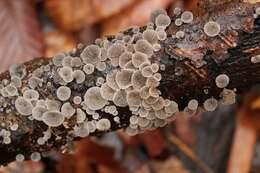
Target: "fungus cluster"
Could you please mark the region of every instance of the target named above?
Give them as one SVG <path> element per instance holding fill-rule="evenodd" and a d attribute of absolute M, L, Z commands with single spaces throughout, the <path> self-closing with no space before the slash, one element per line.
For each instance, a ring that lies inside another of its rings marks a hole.
<path fill-rule="evenodd" d="M 14 110 L 18 116 L 37 122 L 41 122 L 48 130 L 44 132 L 36 141 L 38 145 L 45 145 L 54 134 L 57 139 L 61 136 L 57 135 L 53 129 L 62 126 L 68 130 L 68 141 L 75 137 L 85 137 L 95 132 L 109 131 L 113 127 L 113 123 L 120 123 L 121 117 L 120 112 L 117 108 L 128 108 L 132 113 L 129 117 L 129 125 L 125 130 L 130 135 L 134 135 L 147 129 L 151 129 L 164 126 L 170 118 L 172 119 L 179 110 L 178 105 L 175 101 L 163 97 L 159 88 L 162 77 L 161 72 L 167 69 L 155 55 L 161 48 L 161 41 L 168 39 L 166 31 L 167 27 L 173 22 L 164 10 L 158 10 L 152 14 L 150 23 L 143 29 L 134 28 L 131 33 L 118 33 L 115 38 L 109 38 L 97 39 L 94 44 L 86 46 L 78 45 L 78 50 L 58 54 L 47 64 L 43 64 L 38 68 L 32 71 L 28 69 L 23 65 L 15 65 L 10 68 L 10 80 L 1 81 L 0 86 L 0 98 L 7 98 L 12 100 L 13 105 L 0 104 L 0 112 L 8 113 Z M 228 75 L 222 74 L 215 79 L 217 87 L 224 88 L 221 94 L 222 104 L 230 104 L 234 103 L 235 97 L 235 92 L 226 88 L 230 82 Z M 188 11 L 182 12 L 180 8 L 175 8 L 174 13 L 177 17 L 173 23 L 178 26 L 192 23 L 194 18 L 192 12 Z M 18 123 L 14 122 L 0 131 L 0 136 L 4 144 L 10 144 L 12 135 L 11 132 L 19 128 Z M 210 37 L 214 37 L 219 34 L 220 30 L 219 24 L 210 20 L 203 28 L 206 35 Z M 188 102 L 184 112 L 188 113 L 192 115 L 196 113 L 200 104 L 195 98 Z M 218 102 L 215 98 L 211 97 L 206 100 L 203 104 L 205 110 L 212 111 L 216 109 Z M 185 39 L 185 31 L 179 30 L 170 39 Z M 31 160 L 38 161 L 42 158 L 40 152 L 33 152 L 30 156 Z M 24 155 L 18 154 L 15 160 L 20 161 L 24 160 Z M 259 56 L 250 58 L 253 63 L 259 62 Z M 174 69 L 176 75 L 181 75 L 181 69 Z M 195 56 L 192 58 L 197 61 Z"/>

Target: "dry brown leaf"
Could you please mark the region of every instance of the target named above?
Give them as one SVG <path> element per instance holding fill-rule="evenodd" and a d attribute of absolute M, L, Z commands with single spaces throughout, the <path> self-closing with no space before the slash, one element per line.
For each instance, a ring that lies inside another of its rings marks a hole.
<path fill-rule="evenodd" d="M 133 6 L 132 6 L 123 12 L 117 15 L 105 20 L 102 24 L 102 35 L 109 35 L 117 33 L 117 32 L 125 30 L 131 27 L 142 26 L 146 24 L 149 20 L 151 12 L 158 9 L 165 9 L 170 3 L 174 1 L 175 0 L 140 0 Z"/>
<path fill-rule="evenodd" d="M 255 147 L 257 139 L 257 132 L 251 121 L 248 117 L 249 117 L 249 112 L 244 108 L 243 108 L 238 112 L 238 116 L 236 125 L 236 129 L 233 142 L 233 147 L 232 145 L 231 150 L 230 157 L 228 165 L 227 173 L 246 173 L 250 172 L 251 166 L 252 161 L 255 150 Z"/>
<path fill-rule="evenodd" d="M 59 31 L 50 31 L 52 32 L 48 32 L 45 34 L 44 41 L 46 49 L 45 52 L 45 57 L 51 57 L 55 55 L 60 52 L 65 51 L 69 51 L 73 49 L 76 45 L 76 41 L 73 36 L 70 35 L 66 33 Z"/>
<path fill-rule="evenodd" d="M 145 133 L 140 136 L 142 136 L 141 139 L 143 140 L 144 144 L 148 151 L 149 156 L 152 157 L 156 157 L 160 155 L 166 148 L 166 144 L 159 129 L 151 131 L 146 131 Z"/>
<path fill-rule="evenodd" d="M 102 19 L 112 15 L 119 12 L 124 8 L 131 4 L 137 0 L 46 0 L 45 5 L 47 12 L 52 19 L 62 28 L 69 31 L 76 31 L 80 30 L 83 26 L 87 24 L 91 24 L 97 22 Z"/>
<path fill-rule="evenodd" d="M 0 21 L 1 25 L 0 30 L 0 61 L 1 59 L 0 71 L 4 71 L 6 69 L 12 64 L 16 63 L 20 63 L 30 59 L 34 57 L 39 57 L 43 55 L 43 45 L 42 36 L 36 14 L 29 0 L 0 0 Z"/>
<path fill-rule="evenodd" d="M 155 160 L 150 161 L 150 166 L 151 164 L 154 170 L 153 172 L 164 173 L 191 173 L 188 169 L 184 167 L 183 163 L 178 159 L 172 156 L 172 157 L 167 158 L 166 160 L 160 161 L 153 161 Z M 134 172 L 136 173 L 149 173 L 153 171 L 150 171 L 147 165 L 143 165 L 143 166 L 139 168 L 139 169 Z"/>
<path fill-rule="evenodd" d="M 258 98 L 252 102 L 251 108 L 254 110 L 255 109 L 256 111 L 256 109 L 260 110 L 260 97 Z"/>

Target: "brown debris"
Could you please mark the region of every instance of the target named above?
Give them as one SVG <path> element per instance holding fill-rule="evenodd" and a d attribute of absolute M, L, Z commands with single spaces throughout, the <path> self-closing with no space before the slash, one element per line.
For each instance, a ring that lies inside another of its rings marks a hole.
<path fill-rule="evenodd" d="M 121 13 L 105 20 L 102 24 L 101 31 L 103 36 L 104 35 L 112 35 L 117 33 L 118 32 L 123 31 L 129 28 L 134 27 L 138 27 L 143 26 L 149 21 L 150 15 L 154 10 L 161 9 L 165 9 L 168 5 L 174 1 L 175 0 L 140 0 L 137 2 L 132 6 L 127 9 Z"/>
<path fill-rule="evenodd" d="M 76 42 L 74 38 L 70 35 L 66 33 L 59 31 L 50 31 L 52 32 L 48 32 L 45 34 L 44 41 L 46 49 L 45 52 L 45 57 L 52 57 L 60 52 L 66 51 L 70 51 L 71 50 L 76 46 Z"/>
<path fill-rule="evenodd" d="M 0 30 L 0 55 L 1 59 L 0 72 L 7 70 L 10 65 L 16 63 L 21 63 L 29 60 L 33 58 L 43 56 L 43 42 L 42 35 L 35 11 L 34 7 L 29 0 L 15 0 L 11 1 L 7 0 L 0 0 L 0 21 L 1 25 Z M 27 23 L 30 22 L 30 25 Z"/>
<path fill-rule="evenodd" d="M 54 0 L 46 0 L 45 5 L 46 9 L 49 15 L 56 23 L 60 27 L 65 30 L 72 31 L 77 31 L 84 27 L 87 24 L 92 24 L 97 22 L 104 18 L 105 18 L 119 12 L 124 8 L 133 3 L 136 0 L 108 0 L 104 1 L 100 0 L 64 0 L 60 1 Z"/>
<path fill-rule="evenodd" d="M 259 115 L 252 115 L 252 110 L 250 110 L 250 106 L 252 102 L 255 97 L 254 93 L 249 93 L 245 99 L 244 100 L 245 104 L 241 107 L 237 113 L 237 116 L 236 129 L 233 141 L 233 147 L 232 145 L 228 166 L 227 173 L 246 173 L 250 172 L 251 167 L 251 163 L 253 159 L 256 144 L 257 140 L 257 125 L 259 129 L 259 124 Z"/>

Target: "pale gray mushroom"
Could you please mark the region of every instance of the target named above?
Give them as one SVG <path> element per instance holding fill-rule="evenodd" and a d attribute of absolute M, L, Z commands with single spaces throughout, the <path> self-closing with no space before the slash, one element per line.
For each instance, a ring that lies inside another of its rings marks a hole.
<path fill-rule="evenodd" d="M 109 119 L 103 118 L 104 119 L 100 119 L 99 122 L 98 120 L 96 126 L 98 130 L 102 131 L 106 131 L 110 129 L 111 127 L 111 121 L 110 123 Z"/>
<path fill-rule="evenodd" d="M 220 29 L 221 29 L 219 24 L 218 23 L 213 21 L 210 21 L 205 24 L 203 30 L 204 28 L 204 32 L 207 36 L 211 37 L 214 37 L 218 35 L 220 33 Z"/>
<path fill-rule="evenodd" d="M 57 111 L 48 111 L 44 113 L 42 119 L 45 124 L 51 127 L 57 127 L 63 124 L 64 120 L 64 117 L 62 113 Z"/>
<path fill-rule="evenodd" d="M 71 94 L 71 89 L 69 87 L 65 86 L 61 86 L 57 89 L 56 94 L 59 100 L 64 101 L 68 100 L 70 98 Z"/>
<path fill-rule="evenodd" d="M 93 87 L 88 89 L 84 96 L 84 102 L 88 108 L 92 109 L 93 110 L 97 110 L 101 109 L 107 104 L 107 100 L 106 100 L 101 96 L 100 87 Z"/>
<path fill-rule="evenodd" d="M 91 64 L 95 65 L 96 64 L 100 61 L 101 53 L 101 48 L 100 50 L 99 46 L 95 45 L 92 44 L 92 45 L 87 46 L 82 52 L 80 56 L 85 64 Z"/>
<path fill-rule="evenodd" d="M 33 106 L 31 102 L 26 99 L 22 97 L 18 97 L 15 101 L 15 107 L 19 114 L 20 113 L 21 115 L 28 116 L 32 114 L 32 112 Z"/>

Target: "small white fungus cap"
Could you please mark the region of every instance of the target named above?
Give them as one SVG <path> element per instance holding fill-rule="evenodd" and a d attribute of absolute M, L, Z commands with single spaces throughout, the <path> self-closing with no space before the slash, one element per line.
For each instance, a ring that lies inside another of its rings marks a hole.
<path fill-rule="evenodd" d="M 207 22 L 204 26 L 204 28 L 203 28 L 206 35 L 210 37 L 214 37 L 218 35 L 220 33 L 220 29 L 221 29 L 219 24 L 218 23 L 213 21 L 211 21 Z"/>
<path fill-rule="evenodd" d="M 100 90 L 102 90 L 98 87 L 93 87 L 88 89 L 84 96 L 84 102 L 88 108 L 92 109 L 93 110 L 97 110 L 101 109 L 107 104 L 107 100 L 104 99 L 101 95 Z"/>
<path fill-rule="evenodd" d="M 221 74 L 217 76 L 215 80 L 216 86 L 219 88 L 223 88 L 227 87 L 230 81 L 229 77 L 225 74 Z"/>
<path fill-rule="evenodd" d="M 100 119 L 99 122 L 98 120 L 96 126 L 98 130 L 102 131 L 106 131 L 110 129 L 111 127 L 111 123 L 108 119 L 102 118 L 104 119 Z"/>
<path fill-rule="evenodd" d="M 27 116 L 32 114 L 32 112 L 33 106 L 31 102 L 26 99 L 22 97 L 18 97 L 15 102 L 15 107 L 19 114 L 20 113 L 22 115 Z"/>
<path fill-rule="evenodd" d="M 62 113 L 57 111 L 48 111 L 44 113 L 42 119 L 45 124 L 51 127 L 57 127 L 63 124 L 64 120 L 64 117 Z"/>
<path fill-rule="evenodd" d="M 64 101 L 68 100 L 70 98 L 71 94 L 71 89 L 69 87 L 65 86 L 62 86 L 58 88 L 56 92 L 56 94 L 59 100 Z"/>

